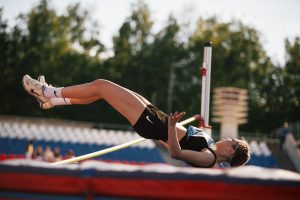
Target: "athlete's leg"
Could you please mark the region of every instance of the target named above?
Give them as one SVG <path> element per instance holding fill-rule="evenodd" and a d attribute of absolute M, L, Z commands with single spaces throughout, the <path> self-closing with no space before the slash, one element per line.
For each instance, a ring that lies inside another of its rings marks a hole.
<path fill-rule="evenodd" d="M 74 104 L 83 105 L 90 104 L 96 102 L 96 101 L 102 99 L 98 96 L 93 96 L 95 97 L 87 98 L 77 99 L 73 98 L 69 98 L 70 104 L 64 103 L 62 102 L 64 101 L 61 101 L 62 103 L 57 102 L 57 103 L 51 99 L 50 100 L 51 104 L 52 103 L 54 104 L 51 106 L 64 105 L 76 105 Z M 131 91 L 133 95 L 134 95 L 138 98 L 144 103 L 147 105 L 149 105 L 151 104 L 148 100 L 136 93 Z M 64 99 L 62 98 L 53 98 L 56 99 Z"/>
<path fill-rule="evenodd" d="M 89 104 L 94 102 L 100 99 L 99 96 L 95 96 L 91 98 L 75 99 L 70 99 L 72 105 L 73 104 Z M 152 104 L 144 97 L 137 93 L 133 91 L 128 89 L 128 91 L 129 91 L 138 98 L 144 103 L 147 105 L 148 105 Z"/>
<path fill-rule="evenodd" d="M 100 79 L 94 81 L 89 83 L 78 85 L 62 88 L 56 88 L 50 87 L 37 81 L 33 79 L 30 76 L 26 75 L 23 78 L 23 85 L 26 91 L 37 98 L 42 102 L 47 102 L 51 98 L 57 97 L 61 98 L 76 99 L 87 99 L 92 98 L 99 99 L 103 99 L 106 101 L 129 121 L 134 126 L 136 122 L 146 107 L 146 104 L 129 90 L 116 84 L 106 80 Z"/>
<path fill-rule="evenodd" d="M 99 96 L 93 96 L 95 97 L 86 98 L 70 99 L 70 103 L 73 104 L 89 104 L 94 102 L 100 99 Z M 147 105 L 151 104 L 148 100 L 139 94 L 133 91 L 128 89 L 131 92 L 144 103 Z M 38 81 L 43 84 L 45 84 L 51 86 L 53 85 L 47 83 L 45 79 L 45 76 L 41 75 L 38 77 Z M 65 105 L 67 104 L 62 104 Z"/>
<path fill-rule="evenodd" d="M 93 96 L 95 97 L 80 99 L 75 99 L 57 98 L 52 98 L 48 100 L 50 101 L 44 102 L 46 103 L 40 102 L 38 98 L 37 99 L 39 102 L 41 108 L 44 109 L 49 109 L 53 107 L 53 106 L 62 105 L 82 104 L 90 104 L 100 99 L 99 98 L 98 96 L 97 96 Z M 52 87 L 52 85 L 47 83 L 44 75 L 41 75 L 37 77 L 39 82 L 48 86 Z"/>
<path fill-rule="evenodd" d="M 151 104 L 146 98 L 135 92 L 130 90 L 131 93 L 132 91 L 132 95 L 133 94 L 138 98 L 144 103 L 147 105 L 150 105 Z"/>
<path fill-rule="evenodd" d="M 95 97 L 87 98 L 77 99 L 71 98 L 70 100 L 71 104 L 90 104 L 100 99 L 99 96 L 93 96 Z M 144 103 L 147 105 L 148 105 L 152 104 L 145 98 L 137 93 L 130 90 L 127 91 L 129 91 L 138 98 Z"/>
<path fill-rule="evenodd" d="M 87 98 L 104 99 L 108 103 L 121 114 L 133 125 L 134 125 L 144 110 L 146 106 L 146 104 L 129 90 L 114 83 L 107 80 L 99 79 L 92 82 L 84 84 L 67 87 L 63 88 L 61 92 L 63 98 L 78 99 L 89 99 Z"/>
<path fill-rule="evenodd" d="M 95 102 L 95 101 L 99 100 L 99 97 L 97 96 L 94 97 L 81 99 L 70 99 L 70 103 L 73 105 L 77 104 L 80 105 L 90 104 Z"/>

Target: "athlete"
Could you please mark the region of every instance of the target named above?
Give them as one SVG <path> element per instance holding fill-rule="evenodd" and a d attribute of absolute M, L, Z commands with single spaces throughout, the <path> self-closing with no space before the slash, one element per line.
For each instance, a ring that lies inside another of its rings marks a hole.
<path fill-rule="evenodd" d="M 102 79 L 98 79 L 88 83 L 66 87 L 53 87 L 47 84 L 43 76 L 39 76 L 38 80 L 33 79 L 28 75 L 24 75 L 22 82 L 24 87 L 27 92 L 36 98 L 42 109 L 49 109 L 55 106 L 61 105 L 84 104 L 89 104 L 98 100 L 103 99 L 128 120 L 138 134 L 142 137 L 149 139 L 160 140 L 169 148 L 171 156 L 176 159 L 181 160 L 195 167 L 215 167 L 217 164 L 225 162 L 230 163 L 231 167 L 243 166 L 250 159 L 249 147 L 246 141 L 242 140 L 227 138 L 216 142 L 206 133 L 195 127 L 191 126 L 187 129 L 177 122 L 184 116 L 185 112 L 179 112 L 172 113 L 168 116 L 160 110 L 154 106 L 146 99 L 140 95 L 126 88 L 107 80 Z"/>

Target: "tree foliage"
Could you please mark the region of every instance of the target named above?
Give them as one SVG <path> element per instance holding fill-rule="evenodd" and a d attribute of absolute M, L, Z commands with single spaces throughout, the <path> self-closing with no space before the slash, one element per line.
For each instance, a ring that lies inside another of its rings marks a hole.
<path fill-rule="evenodd" d="M 58 107 L 49 111 L 40 110 L 34 99 L 29 97 L 24 91 L 21 84 L 23 74 L 29 74 L 35 77 L 41 74 L 46 75 L 46 80 L 56 86 L 64 86 L 92 81 L 97 78 L 104 78 L 112 80 L 141 94 L 163 110 L 167 111 L 184 110 L 191 115 L 199 113 L 201 80 L 200 69 L 203 60 L 203 44 L 207 41 L 213 41 L 212 75 L 211 89 L 222 86 L 230 86 L 248 89 L 249 93 L 249 110 L 248 123 L 241 128 L 245 131 L 260 132 L 267 132 L 280 125 L 284 120 L 295 121 L 299 119 L 300 73 L 300 40 L 298 36 L 294 41 L 286 40 L 286 66 L 275 66 L 263 48 L 258 31 L 246 25 L 239 21 L 223 22 L 216 17 L 211 17 L 207 19 L 199 18 L 195 29 L 186 43 L 181 37 L 182 28 L 175 17 L 170 15 L 164 26 L 158 31 L 154 33 L 152 29 L 154 23 L 151 18 L 151 13 L 147 5 L 141 1 L 133 6 L 130 14 L 121 25 L 117 34 L 113 36 L 113 56 L 108 58 L 101 56 L 106 52 L 106 48 L 98 38 L 101 32 L 96 22 L 91 20 L 87 11 L 81 9 L 79 4 L 69 5 L 64 14 L 60 15 L 50 6 L 47 0 L 41 0 L 39 4 L 31 9 L 29 13 L 20 15 L 18 19 L 18 24 L 11 28 L 3 17 L 3 9 L 0 10 L 0 43 L 1 47 L 0 56 L 0 86 L 2 110 L 0 114 L 36 116 L 114 123 L 126 123 L 124 119 L 102 101 L 86 106 L 66 107 Z"/>
<path fill-rule="evenodd" d="M 300 37 L 296 37 L 294 41 L 292 41 L 286 40 L 285 47 L 286 45 L 286 52 L 287 60 L 285 69 L 283 75 L 284 84 L 284 88 L 280 88 L 282 89 L 282 93 L 281 95 L 285 97 L 282 101 L 285 105 L 289 105 L 283 108 L 284 112 L 284 117 L 289 120 L 291 121 L 295 121 L 300 119 L 299 109 L 300 107 Z"/>

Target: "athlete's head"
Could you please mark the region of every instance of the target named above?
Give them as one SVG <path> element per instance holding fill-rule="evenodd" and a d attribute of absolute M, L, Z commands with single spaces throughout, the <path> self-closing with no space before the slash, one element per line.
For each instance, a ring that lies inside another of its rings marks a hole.
<path fill-rule="evenodd" d="M 245 164 L 249 161 L 250 157 L 250 152 L 248 143 L 244 140 L 226 138 L 216 143 L 217 150 L 224 161 L 230 163 L 231 167 L 236 167 L 241 166 Z"/>

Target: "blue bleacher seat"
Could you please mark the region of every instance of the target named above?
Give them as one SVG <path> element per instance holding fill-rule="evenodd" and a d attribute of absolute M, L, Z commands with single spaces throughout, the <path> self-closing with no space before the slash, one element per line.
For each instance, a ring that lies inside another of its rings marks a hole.
<path fill-rule="evenodd" d="M 278 162 L 276 160 L 272 155 L 268 156 L 261 155 L 259 156 L 255 155 L 251 155 L 251 158 L 247 164 L 248 165 L 252 165 L 264 167 L 271 168 L 278 168 L 279 166 Z"/>
<path fill-rule="evenodd" d="M 155 148 L 150 149 L 150 148 L 131 147 L 114 152 L 100 156 L 94 159 L 108 160 L 111 161 L 121 161 L 138 162 L 149 163 L 164 162 L 161 156 L 159 151 Z M 90 153 L 111 147 L 111 146 L 95 144 L 72 143 L 68 142 L 60 142 L 40 140 L 35 140 L 33 144 L 35 148 L 40 145 L 44 148 L 45 150 L 46 146 L 50 146 L 53 150 L 55 147 L 59 147 L 62 155 L 65 155 L 68 150 L 72 149 L 77 157 L 84 154 Z M 0 153 L 9 154 L 24 154 L 26 146 L 30 140 L 23 139 L 11 138 L 0 138 Z"/>

